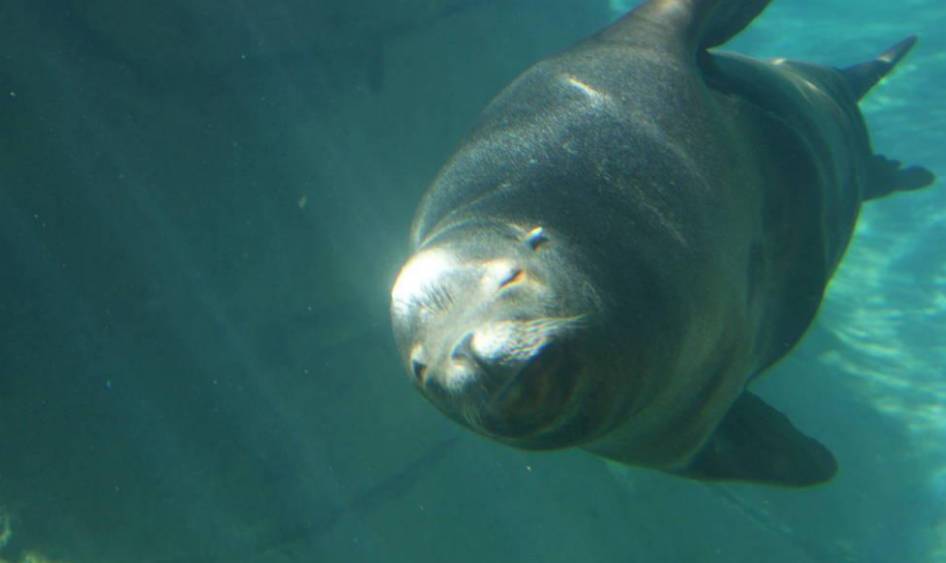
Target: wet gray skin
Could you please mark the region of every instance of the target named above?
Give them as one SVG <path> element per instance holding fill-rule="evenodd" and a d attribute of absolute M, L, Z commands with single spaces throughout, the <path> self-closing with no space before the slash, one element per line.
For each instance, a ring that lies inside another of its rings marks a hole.
<path fill-rule="evenodd" d="M 702 480 L 735 480 L 804 487 L 830 480 L 838 466 L 830 451 L 745 387 L 794 348 L 814 319 L 829 279 L 843 256 L 863 202 L 931 185 L 933 173 L 875 154 L 856 102 L 915 44 L 909 37 L 870 60 L 842 70 L 789 60 L 761 61 L 714 50 L 750 23 L 768 4 L 768 0 L 652 0 L 642 3 L 615 24 L 562 53 L 540 61 L 513 81 L 486 107 L 472 131 L 439 172 L 418 207 L 410 237 L 412 253 L 392 291 L 392 319 L 405 370 L 428 399 L 455 421 L 507 444 L 533 449 L 578 446 L 604 458 Z"/>

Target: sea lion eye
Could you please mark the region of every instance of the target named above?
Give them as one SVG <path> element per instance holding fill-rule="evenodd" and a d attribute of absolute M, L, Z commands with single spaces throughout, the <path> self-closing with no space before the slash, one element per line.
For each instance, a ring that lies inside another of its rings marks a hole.
<path fill-rule="evenodd" d="M 520 282 L 525 278 L 525 272 L 520 268 L 514 268 L 507 274 L 499 284 L 499 288 L 501 289 L 509 285 Z"/>
<path fill-rule="evenodd" d="M 527 233 L 525 240 L 526 244 L 533 250 L 537 250 L 540 246 L 548 241 L 548 237 L 546 236 L 542 227 L 535 227 Z"/>

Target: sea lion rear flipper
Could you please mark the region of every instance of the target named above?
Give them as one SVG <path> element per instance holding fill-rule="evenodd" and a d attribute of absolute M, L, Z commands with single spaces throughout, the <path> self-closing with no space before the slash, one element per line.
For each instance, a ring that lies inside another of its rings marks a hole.
<path fill-rule="evenodd" d="M 892 46 L 872 60 L 843 69 L 842 73 L 855 100 L 859 100 L 900 62 L 917 42 L 916 36 L 910 36 Z"/>
<path fill-rule="evenodd" d="M 864 200 L 879 198 L 898 191 L 908 191 L 926 187 L 935 181 L 935 175 L 926 168 L 919 166 L 902 167 L 899 161 L 888 159 L 880 155 L 875 155 L 870 167 L 871 179 L 866 186 L 866 191 L 863 195 Z M 855 100 L 860 100 L 909 53 L 918 39 L 914 36 L 909 36 L 886 50 L 872 60 L 843 69 L 841 73 Z"/>
<path fill-rule="evenodd" d="M 935 180 L 935 175 L 925 167 L 917 166 L 903 167 L 899 161 L 889 159 L 881 155 L 874 155 L 871 164 L 871 179 L 866 185 L 863 200 L 876 199 L 900 191 L 910 191 L 930 186 Z"/>
<path fill-rule="evenodd" d="M 752 393 L 743 392 L 721 423 L 713 435 L 687 468 L 678 472 L 687 477 L 705 480 L 740 480 L 787 486 L 807 486 L 827 481 L 836 473 L 837 465 L 833 454 L 818 441 L 801 433 L 788 418 Z"/>

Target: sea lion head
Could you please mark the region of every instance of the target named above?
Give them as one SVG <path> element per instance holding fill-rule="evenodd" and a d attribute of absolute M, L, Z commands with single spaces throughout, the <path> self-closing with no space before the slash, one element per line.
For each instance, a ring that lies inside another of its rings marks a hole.
<path fill-rule="evenodd" d="M 594 349 L 588 344 L 598 309 L 595 293 L 568 261 L 553 236 L 540 226 L 476 225 L 451 229 L 422 244 L 401 270 L 392 290 L 392 322 L 404 364 L 419 390 L 445 414 L 478 432 L 507 443 L 526 448 L 565 447 L 581 441 L 589 422 L 581 406 L 584 389 L 583 369 Z"/>

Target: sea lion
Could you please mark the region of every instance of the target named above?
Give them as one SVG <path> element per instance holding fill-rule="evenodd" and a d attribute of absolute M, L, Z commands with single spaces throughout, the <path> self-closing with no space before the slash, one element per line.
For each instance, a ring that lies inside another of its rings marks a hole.
<path fill-rule="evenodd" d="M 544 449 L 577 446 L 606 458 L 704 480 L 741 480 L 797 487 L 824 482 L 837 471 L 834 455 L 745 388 L 750 380 L 789 352 L 813 320 L 829 279 L 844 254 L 863 200 L 932 184 L 933 174 L 920 167 L 905 168 L 873 153 L 857 101 L 908 52 L 915 39 L 900 42 L 874 60 L 843 70 L 784 60 L 766 62 L 710 51 L 740 31 L 764 9 L 768 0 L 653 0 L 644 2 L 613 25 L 562 54 L 541 61 L 523 73 L 488 105 L 472 133 L 438 174 L 419 206 L 410 237 L 414 251 L 393 284 L 391 310 L 395 337 L 408 371 L 423 394 L 448 416 L 482 434 L 519 448 Z"/>

